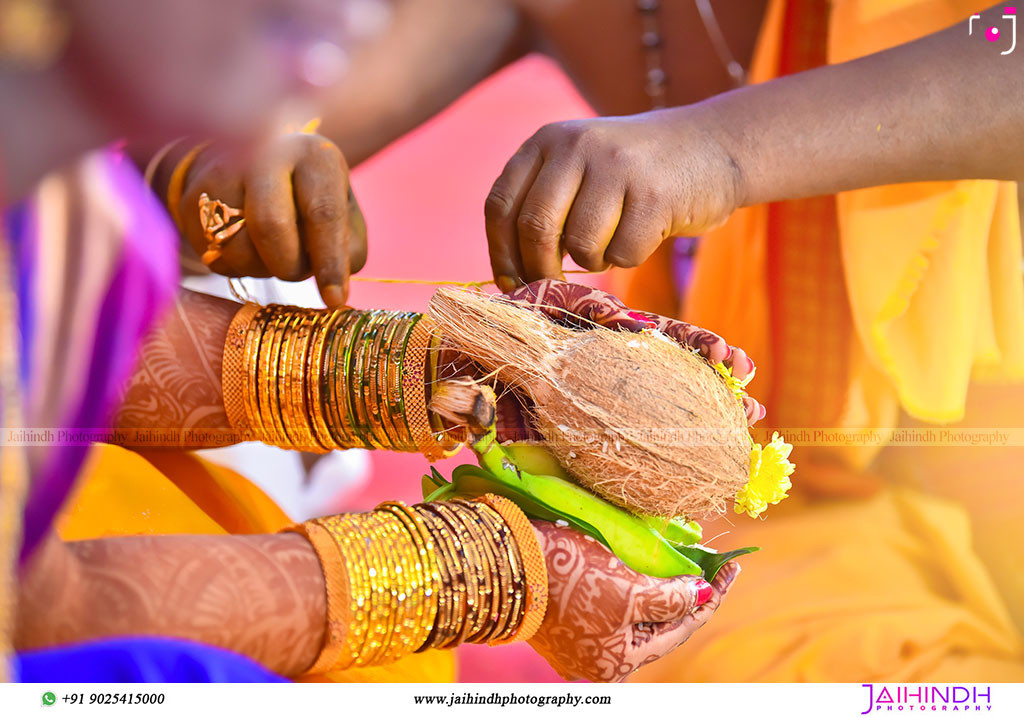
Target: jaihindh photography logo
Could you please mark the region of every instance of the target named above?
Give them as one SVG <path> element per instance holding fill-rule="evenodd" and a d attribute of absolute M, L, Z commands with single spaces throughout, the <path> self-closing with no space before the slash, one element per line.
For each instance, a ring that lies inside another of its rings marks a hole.
<path fill-rule="evenodd" d="M 968 712 L 985 713 L 992 710 L 992 691 L 990 685 L 944 685 L 940 686 L 918 685 L 913 686 L 872 684 L 861 684 L 864 689 L 862 694 L 866 699 L 867 707 L 860 714 L 864 715 L 880 712 L 952 712 L 959 713 Z"/>
<path fill-rule="evenodd" d="M 1002 18 L 1005 22 L 1001 23 L 1002 28 L 998 25 L 993 25 L 984 30 L 985 39 L 992 43 L 996 43 L 1002 40 L 1009 45 L 1008 49 L 1000 52 L 1001 55 L 1007 55 L 1013 52 L 1016 46 L 1016 6 L 1006 6 Z M 975 30 L 975 21 L 981 19 L 981 14 L 973 14 L 969 20 L 969 35 L 973 35 Z"/>

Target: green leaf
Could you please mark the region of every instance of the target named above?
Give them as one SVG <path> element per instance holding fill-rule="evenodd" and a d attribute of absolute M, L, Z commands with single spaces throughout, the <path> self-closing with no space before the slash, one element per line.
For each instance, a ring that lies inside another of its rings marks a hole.
<path fill-rule="evenodd" d="M 713 581 L 721 567 L 734 558 L 760 550 L 760 547 L 747 547 L 734 550 L 724 553 L 717 552 L 699 545 L 693 546 L 677 546 L 676 550 L 684 555 L 701 567 L 705 579 L 709 582 Z"/>

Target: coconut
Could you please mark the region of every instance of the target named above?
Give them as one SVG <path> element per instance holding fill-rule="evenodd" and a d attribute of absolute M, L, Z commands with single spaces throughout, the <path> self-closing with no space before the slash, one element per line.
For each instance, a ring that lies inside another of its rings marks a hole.
<path fill-rule="evenodd" d="M 493 374 L 499 382 L 528 398 L 534 424 L 566 471 L 579 483 L 612 502 L 637 513 L 669 517 L 722 512 L 747 480 L 751 445 L 744 408 L 722 378 L 703 358 L 657 332 L 629 333 L 597 326 L 583 330 L 564 328 L 524 305 L 477 292 L 441 288 L 432 298 L 429 312 L 447 340 Z"/>

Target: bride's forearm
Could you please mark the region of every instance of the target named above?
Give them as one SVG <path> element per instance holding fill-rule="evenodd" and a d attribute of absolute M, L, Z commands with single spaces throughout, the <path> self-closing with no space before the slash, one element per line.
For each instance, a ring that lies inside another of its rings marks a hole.
<path fill-rule="evenodd" d="M 326 608 L 323 576 L 315 551 L 301 535 L 283 534 L 246 536 L 140 536 L 67 542 L 51 538 L 34 558 L 21 584 L 16 640 L 19 649 L 39 648 L 121 635 L 154 635 L 192 640 L 241 653 L 284 675 L 298 675 L 312 664 L 323 642 Z"/>
<path fill-rule="evenodd" d="M 37 550 L 20 581 L 15 642 L 20 650 L 126 635 L 146 635 L 191 640 L 241 653 L 286 676 L 389 663 L 424 648 L 452 648 L 464 642 L 499 643 L 530 639 L 542 625 L 546 611 L 548 582 L 544 556 L 536 531 L 519 508 L 507 499 L 489 494 L 472 501 L 455 500 L 410 506 L 386 502 L 370 513 L 337 515 L 306 522 L 285 534 L 241 536 L 139 536 L 63 542 L 53 535 Z"/>
<path fill-rule="evenodd" d="M 256 440 L 288 448 L 318 452 L 354 447 L 423 452 L 430 459 L 440 458 L 458 443 L 426 409 L 437 340 L 431 323 L 418 313 L 350 310 L 317 311 L 295 307 L 243 307 L 237 303 L 182 289 L 167 317 L 144 343 L 137 368 L 126 385 L 115 423 L 115 439 L 124 446 L 156 448 L 198 448 L 228 445 L 244 440 Z"/>
<path fill-rule="evenodd" d="M 225 337 L 232 318 L 240 307 L 238 303 L 182 289 L 164 320 L 148 337 L 143 347 L 134 373 L 126 384 L 115 424 L 120 442 L 134 446 L 190 448 L 223 445 L 237 442 L 224 410 L 221 385 L 222 359 Z"/>

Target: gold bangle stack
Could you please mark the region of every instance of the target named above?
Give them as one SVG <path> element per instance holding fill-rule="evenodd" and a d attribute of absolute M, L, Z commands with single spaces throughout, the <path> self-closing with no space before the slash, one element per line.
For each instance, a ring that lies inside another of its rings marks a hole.
<path fill-rule="evenodd" d="M 317 310 L 272 305 L 261 307 L 248 303 L 234 316 L 225 344 L 223 370 L 224 405 L 233 429 L 244 437 L 283 447 L 320 453 L 335 449 L 356 447 L 421 452 L 431 460 L 452 455 L 461 445 L 457 436 L 447 436 L 430 424 L 425 384 L 433 354 L 428 350 L 436 333 L 427 317 L 413 312 L 359 311 L 353 309 Z"/>
<path fill-rule="evenodd" d="M 397 502 L 384 503 L 371 513 L 342 515 L 316 519 L 292 529 L 306 535 L 321 559 L 327 588 L 328 624 L 321 653 L 309 672 L 320 672 L 389 663 L 409 654 L 431 648 L 448 648 L 463 643 L 502 643 L 524 638 L 526 625 L 543 620 L 543 611 L 529 601 L 529 576 L 522 555 L 539 553 L 540 548 L 532 529 L 526 534 L 509 524 L 530 525 L 512 502 L 502 503 L 500 512 L 489 504 L 499 498 L 487 495 L 479 501 L 456 500 L 407 506 Z M 349 619 L 347 630 L 335 629 L 340 619 Z M 547 585 L 541 590 L 546 605 Z"/>

